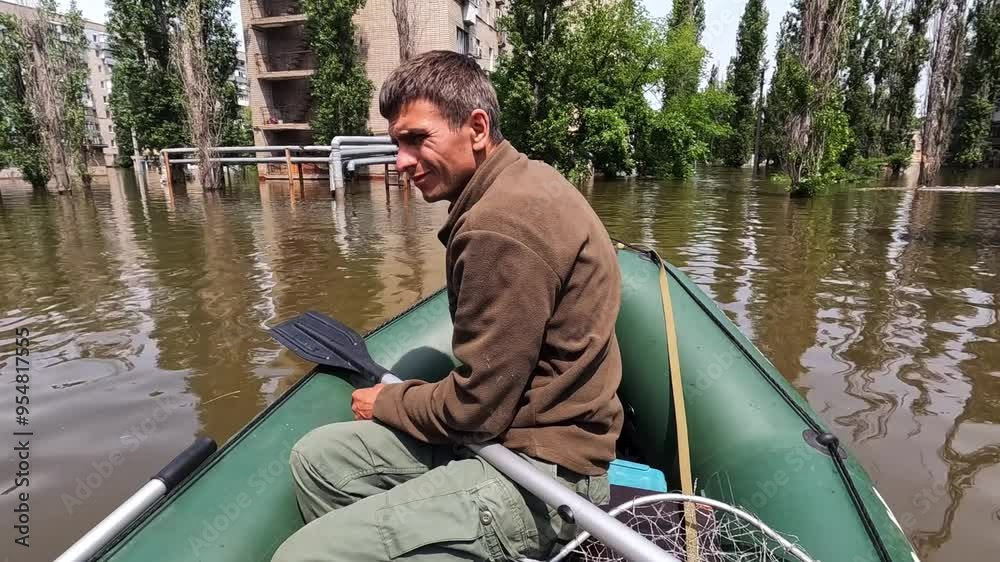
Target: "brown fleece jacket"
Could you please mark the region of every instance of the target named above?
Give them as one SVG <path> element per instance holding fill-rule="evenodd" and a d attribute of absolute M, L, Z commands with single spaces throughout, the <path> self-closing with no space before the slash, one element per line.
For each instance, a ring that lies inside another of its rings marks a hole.
<path fill-rule="evenodd" d="M 615 252 L 606 230 L 584 197 L 551 166 L 526 158 L 505 141 L 483 161 L 452 207 L 439 237 L 446 246 L 446 272 L 450 310 L 454 325 L 453 351 L 461 365 L 439 382 L 410 381 L 385 387 L 375 399 L 374 418 L 428 443 L 479 442 L 495 438 L 510 448 L 587 475 L 602 475 L 615 454 L 615 444 L 623 424 L 623 410 L 616 394 L 621 377 L 620 355 L 614 329 L 620 303 L 620 273 Z"/>

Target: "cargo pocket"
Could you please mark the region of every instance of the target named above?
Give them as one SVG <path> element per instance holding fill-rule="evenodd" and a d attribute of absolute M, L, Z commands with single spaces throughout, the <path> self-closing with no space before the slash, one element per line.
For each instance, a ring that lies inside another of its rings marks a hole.
<path fill-rule="evenodd" d="M 489 551 L 489 556 L 492 561 L 513 560 L 521 558 L 529 551 L 535 542 L 535 536 L 529 537 L 524 517 L 532 517 L 523 499 L 513 485 L 496 477 L 483 483 L 474 492 L 479 515 L 479 522 L 483 528 L 485 541 Z"/>
<path fill-rule="evenodd" d="M 439 496 L 416 500 L 379 509 L 376 514 L 379 534 L 390 559 L 401 557 L 421 547 L 446 543 L 448 548 L 482 557 L 483 549 L 477 543 L 484 533 L 477 516 L 478 506 L 472 493 L 463 490 Z"/>

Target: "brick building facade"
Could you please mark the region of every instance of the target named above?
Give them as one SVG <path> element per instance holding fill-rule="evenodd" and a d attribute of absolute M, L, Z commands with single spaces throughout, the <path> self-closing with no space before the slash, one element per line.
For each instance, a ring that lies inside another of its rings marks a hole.
<path fill-rule="evenodd" d="M 307 18 L 298 0 L 239 0 L 244 29 L 249 85 L 249 100 L 255 145 L 287 145 L 328 144 L 331 139 L 315 139 L 309 123 L 312 116 L 309 88 L 311 78 L 315 74 L 316 60 L 309 47 L 306 25 Z M 472 55 L 488 71 L 493 69 L 503 45 L 496 21 L 503 9 L 503 0 L 413 0 L 418 13 L 415 34 L 416 52 L 440 49 L 449 49 Z M 367 77 L 374 83 L 376 93 L 369 105 L 368 127 L 375 134 L 385 134 L 388 124 L 378 113 L 377 94 L 384 80 L 399 63 L 398 37 L 390 0 L 369 0 L 355 16 L 359 48 L 365 61 Z M 275 175 L 285 176 L 284 172 L 275 170 Z"/>

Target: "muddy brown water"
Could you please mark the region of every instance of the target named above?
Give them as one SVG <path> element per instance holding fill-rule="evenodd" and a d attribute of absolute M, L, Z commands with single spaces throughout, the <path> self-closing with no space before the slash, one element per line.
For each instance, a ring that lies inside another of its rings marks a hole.
<path fill-rule="evenodd" d="M 127 172 L 84 194 L 39 197 L 18 186 L 3 184 L 0 211 L 0 423 L 5 449 L 0 456 L 0 553 L 14 560 L 52 560 L 200 433 L 223 442 L 294 383 L 308 367 L 281 350 L 264 332 L 264 327 L 308 309 L 321 309 L 365 331 L 442 286 L 443 250 L 435 234 L 447 215 L 446 204 L 427 205 L 418 195 L 361 183 L 334 200 L 323 186 L 246 183 L 223 194 L 204 194 L 194 188 L 168 193 L 155 181 L 141 190 Z M 734 170 L 709 170 L 687 183 L 601 182 L 582 189 L 615 238 L 654 246 L 695 280 L 782 371 L 866 466 L 926 562 L 996 559 L 1000 541 L 1000 188 L 850 189 L 808 201 L 787 199 L 777 186 Z M 12 431 L 28 429 L 30 436 L 30 548 L 15 545 L 17 459 Z M 15 329 L 30 330 L 29 425 L 16 426 Z M 988 175 L 979 184 L 999 183 Z"/>

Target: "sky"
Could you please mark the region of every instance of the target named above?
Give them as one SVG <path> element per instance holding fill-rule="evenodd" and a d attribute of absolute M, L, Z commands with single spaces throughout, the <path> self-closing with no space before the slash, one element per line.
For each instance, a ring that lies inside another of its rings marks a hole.
<path fill-rule="evenodd" d="M 709 49 L 712 59 L 706 66 L 706 71 L 713 64 L 718 64 L 723 75 L 730 59 L 735 53 L 735 40 L 738 24 L 744 9 L 745 2 L 738 0 L 705 0 L 706 10 L 706 27 L 703 37 L 703 44 Z M 772 57 L 775 46 L 775 40 L 781 20 L 790 7 L 791 0 L 765 0 L 769 11 L 768 44 L 768 57 Z M 104 24 L 106 8 L 105 0 L 77 0 L 77 4 L 83 13 L 84 18 Z M 672 0 L 641 0 L 652 17 L 664 17 L 669 13 Z M 231 11 L 238 30 L 241 26 L 238 0 L 236 0 Z M 70 0 L 59 0 L 63 10 L 69 6 Z M 237 32 L 237 37 L 242 45 L 242 33 Z"/>

